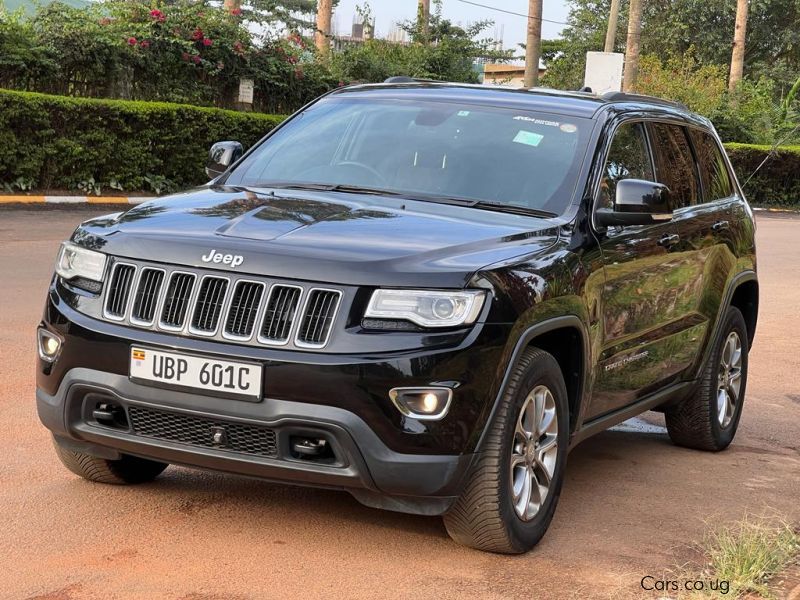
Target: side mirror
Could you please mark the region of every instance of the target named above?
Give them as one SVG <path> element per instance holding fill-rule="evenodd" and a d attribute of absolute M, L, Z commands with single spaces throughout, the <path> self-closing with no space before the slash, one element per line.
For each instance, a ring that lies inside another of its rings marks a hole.
<path fill-rule="evenodd" d="M 602 208 L 597 210 L 595 215 L 597 224 L 604 227 L 614 226 L 647 225 L 672 219 L 672 213 L 669 188 L 662 184 L 649 181 L 633 179 L 627 179 L 617 182 L 614 209 Z"/>
<path fill-rule="evenodd" d="M 243 155 L 243 147 L 239 142 L 233 141 L 222 141 L 214 144 L 211 148 L 209 154 L 209 158 L 205 170 L 209 178 L 214 179 L 223 173 L 237 160 Z"/>

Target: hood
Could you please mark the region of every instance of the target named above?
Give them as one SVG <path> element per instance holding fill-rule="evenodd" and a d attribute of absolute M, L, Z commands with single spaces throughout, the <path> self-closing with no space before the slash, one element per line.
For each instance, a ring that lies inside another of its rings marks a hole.
<path fill-rule="evenodd" d="M 557 241 L 557 227 L 548 220 L 450 205 L 371 195 L 222 187 L 206 188 L 146 202 L 120 215 L 86 221 L 73 236 L 74 241 L 112 255 L 164 263 L 248 273 L 280 278 L 351 285 L 388 286 L 464 287 L 473 273 L 485 266 L 545 248 Z M 239 257 L 221 262 L 226 254 Z M 213 262 L 218 253 L 220 262 Z"/>

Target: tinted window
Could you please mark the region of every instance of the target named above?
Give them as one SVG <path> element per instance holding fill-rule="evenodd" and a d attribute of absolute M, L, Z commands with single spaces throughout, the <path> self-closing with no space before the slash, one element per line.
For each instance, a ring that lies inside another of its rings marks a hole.
<path fill-rule="evenodd" d="M 641 179 L 651 181 L 655 180 L 648 151 L 644 128 L 641 123 L 630 123 L 622 125 L 616 130 L 608 156 L 601 184 L 601 190 L 600 207 L 612 208 L 616 192 L 616 186 L 619 181 L 625 179 Z"/>
<path fill-rule="evenodd" d="M 693 155 L 685 129 L 680 126 L 661 123 L 650 123 L 653 150 L 657 181 L 664 184 L 670 189 L 672 204 L 674 209 L 697 204 L 699 199 L 698 179 L 696 174 Z"/>
<path fill-rule="evenodd" d="M 732 185 L 727 166 L 719 147 L 714 137 L 703 131 L 696 129 L 689 129 L 690 134 L 697 158 L 700 176 L 703 186 L 702 202 L 707 202 L 727 198 L 733 195 Z"/>
<path fill-rule="evenodd" d="M 368 97 L 347 97 L 343 95 L 318 102 L 278 131 L 233 171 L 226 183 L 262 186 L 281 183 L 336 184 L 375 188 L 435 201 L 434 196 L 496 202 L 563 213 L 572 198 L 593 123 L 586 119 L 515 109 L 420 100 L 375 99 Z"/>

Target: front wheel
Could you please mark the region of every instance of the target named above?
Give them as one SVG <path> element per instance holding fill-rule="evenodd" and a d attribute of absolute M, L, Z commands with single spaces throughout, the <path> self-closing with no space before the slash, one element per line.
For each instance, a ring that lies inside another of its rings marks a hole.
<path fill-rule="evenodd" d="M 160 462 L 123 454 L 120 459 L 114 460 L 104 459 L 70 449 L 59 442 L 58 438 L 53 437 L 53 443 L 57 456 L 65 467 L 75 474 L 94 482 L 119 485 L 143 483 L 151 481 L 164 471 L 168 465 Z"/>
<path fill-rule="evenodd" d="M 548 353 L 536 348 L 527 349 L 513 371 L 507 388 L 487 433 L 479 456 L 470 472 L 462 495 L 444 517 L 445 526 L 451 537 L 458 542 L 477 549 L 501 553 L 516 554 L 528 551 L 543 537 L 553 517 L 560 493 L 566 461 L 568 438 L 568 401 L 564 380 L 557 361 Z"/>

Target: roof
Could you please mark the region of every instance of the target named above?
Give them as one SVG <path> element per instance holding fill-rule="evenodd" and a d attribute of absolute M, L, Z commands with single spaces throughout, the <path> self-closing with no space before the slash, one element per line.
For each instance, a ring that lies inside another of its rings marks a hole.
<path fill-rule="evenodd" d="M 615 92 L 602 95 L 585 92 L 576 92 L 539 88 L 532 89 L 416 80 L 409 78 L 393 78 L 388 83 L 347 86 L 336 91 L 333 95 L 354 93 L 367 94 L 376 98 L 394 99 L 411 98 L 511 107 L 526 110 L 534 110 L 578 117 L 591 118 L 604 106 L 622 104 L 641 107 L 643 105 L 660 107 L 685 116 L 693 116 L 684 105 L 653 97 Z"/>

